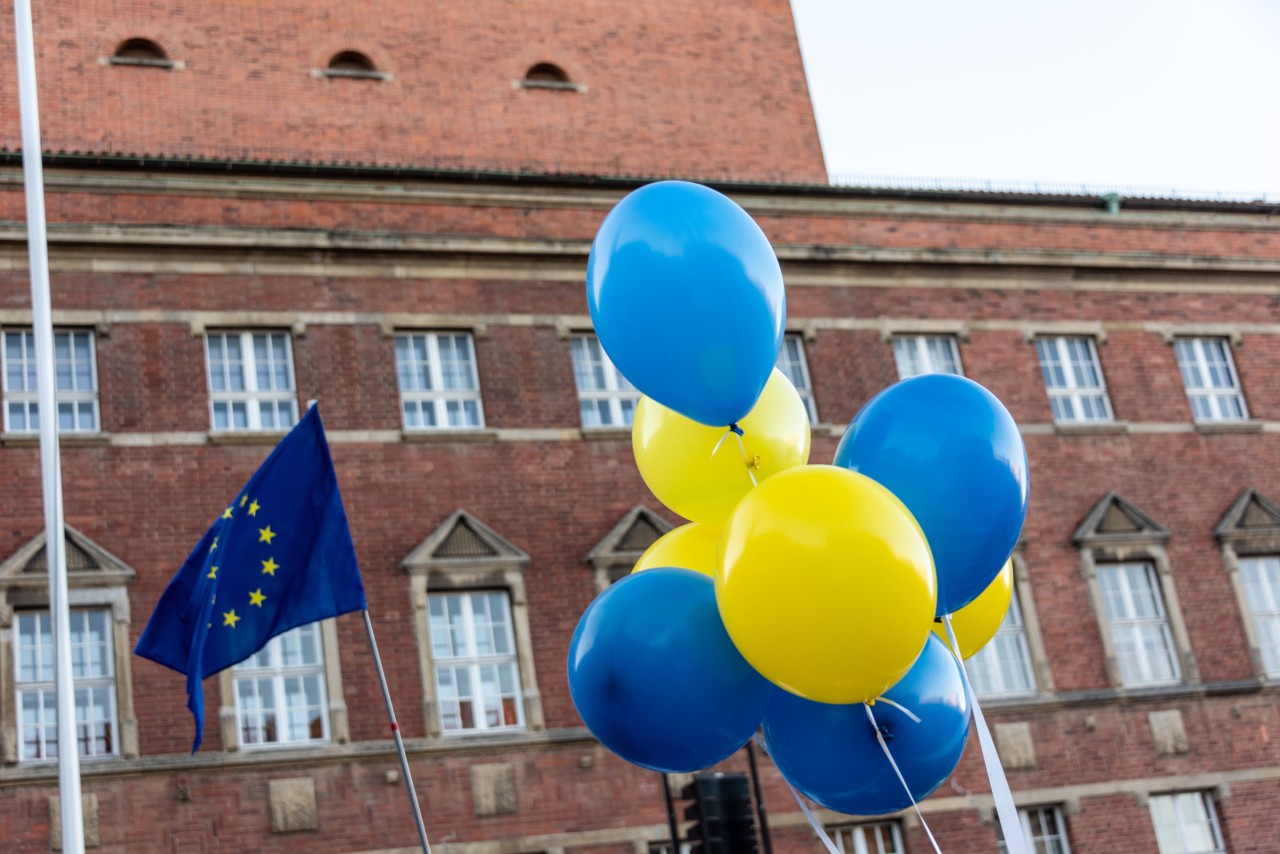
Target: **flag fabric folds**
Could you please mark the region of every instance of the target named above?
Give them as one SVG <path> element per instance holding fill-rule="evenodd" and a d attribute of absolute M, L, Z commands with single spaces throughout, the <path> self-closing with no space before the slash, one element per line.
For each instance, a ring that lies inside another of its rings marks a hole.
<path fill-rule="evenodd" d="M 188 706 L 195 719 L 194 753 L 201 744 L 204 719 L 203 679 L 252 656 L 274 637 L 296 627 L 368 607 L 329 449 L 317 407 L 312 406 L 208 529 L 162 595 L 134 652 L 187 675 Z"/>

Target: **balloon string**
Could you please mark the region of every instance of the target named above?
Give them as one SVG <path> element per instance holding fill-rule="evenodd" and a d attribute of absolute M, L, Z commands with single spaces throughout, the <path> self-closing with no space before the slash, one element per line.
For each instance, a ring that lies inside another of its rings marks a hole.
<path fill-rule="evenodd" d="M 870 701 L 864 704 L 864 709 L 871 724 L 877 740 L 884 754 L 888 760 L 904 790 L 909 798 L 923 829 L 937 854 L 942 854 L 938 844 L 927 824 L 916 800 L 891 753 L 873 713 Z M 890 701 L 897 709 L 902 707 Z M 919 718 L 912 715 L 916 722 L 920 722 Z"/>
<path fill-rule="evenodd" d="M 829 854 L 842 854 L 841 850 L 833 841 L 822 825 L 806 804 L 799 793 L 784 776 L 782 778 L 817 836 L 824 844 Z M 755 740 L 765 755 L 769 755 L 768 749 L 763 740 L 757 735 Z"/>
<path fill-rule="evenodd" d="M 878 702 L 887 704 L 899 710 L 915 723 L 921 723 L 921 719 L 908 709 L 895 701 L 883 696 L 868 702 L 868 705 L 873 705 Z"/>
<path fill-rule="evenodd" d="M 943 620 L 951 648 L 960 664 L 960 668 L 978 732 L 983 759 L 996 808 L 998 819 L 1005 842 L 1007 854 L 1031 854 L 1004 770 L 1001 764 L 983 713 L 974 692 L 961 656 L 958 642 L 953 628 L 950 613 Z"/>
<path fill-rule="evenodd" d="M 711 453 L 713 458 L 730 435 L 734 436 L 740 449 L 748 474 L 753 486 L 759 486 L 754 470 L 760 466 L 759 454 L 753 458 L 748 457 L 742 437 L 744 434 L 743 429 L 736 424 L 731 424 L 715 445 Z"/>

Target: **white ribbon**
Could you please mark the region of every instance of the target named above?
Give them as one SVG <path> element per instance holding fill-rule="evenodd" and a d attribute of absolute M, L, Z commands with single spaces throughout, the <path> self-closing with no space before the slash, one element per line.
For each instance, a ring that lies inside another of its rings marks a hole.
<path fill-rule="evenodd" d="M 735 437 L 740 449 L 748 474 L 753 486 L 758 486 L 758 482 L 754 473 L 755 463 L 752 459 L 748 458 L 744 443 L 740 432 L 741 428 L 736 430 L 730 427 L 720 438 L 711 452 L 711 456 L 714 457 L 721 447 L 727 438 L 731 435 Z"/>
<path fill-rule="evenodd" d="M 950 613 L 943 618 L 951 648 L 959 662 L 965 688 L 969 698 L 978 732 L 981 750 L 1006 847 L 1007 854 L 1032 854 L 1032 850 L 1027 842 L 1009 785 L 984 716 L 968 677 L 952 625 Z"/>
<path fill-rule="evenodd" d="M 783 776 L 782 781 L 785 783 L 795 799 L 801 810 L 810 823 L 815 833 L 824 844 L 830 854 L 842 854 L 841 850 L 832 840 L 823 827 L 806 804 L 799 793 Z M 755 738 L 765 755 L 769 755 L 768 750 L 762 738 L 758 734 Z"/>
<path fill-rule="evenodd" d="M 884 754 L 888 760 L 909 799 L 922 826 L 936 853 L 941 854 L 938 844 L 926 822 L 916 800 L 891 753 L 878 724 L 875 719 L 870 702 L 864 704 L 864 709 L 871 724 L 877 740 Z M 891 701 L 885 701 L 898 708 L 906 711 L 902 706 Z M 918 724 L 921 720 L 913 714 L 907 712 Z M 884 701 L 883 697 L 875 702 Z"/>

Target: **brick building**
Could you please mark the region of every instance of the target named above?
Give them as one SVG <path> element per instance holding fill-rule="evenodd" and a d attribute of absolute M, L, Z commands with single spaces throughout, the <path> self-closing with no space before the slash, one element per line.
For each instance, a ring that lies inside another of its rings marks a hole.
<path fill-rule="evenodd" d="M 228 3 L 182 9 L 166 2 L 79 2 L 36 10 L 73 619 L 84 655 L 78 690 L 88 840 L 105 851 L 411 851 L 417 844 L 360 621 L 350 615 L 298 633 L 207 683 L 205 747 L 193 757 L 182 678 L 129 653 L 171 573 L 310 398 L 320 400 L 427 826 L 437 851 L 645 851 L 667 838 L 660 776 L 614 759 L 580 726 L 563 677 L 568 637 L 589 600 L 675 520 L 646 491 L 635 469 L 625 423 L 633 397 L 599 358 L 582 286 L 589 241 L 612 203 L 650 177 L 675 176 L 712 183 L 743 204 L 775 244 L 789 288 L 786 366 L 812 405 L 815 461 L 829 461 L 843 427 L 869 396 L 911 371 L 961 370 L 999 395 L 1022 427 L 1032 464 L 1032 509 L 1015 561 L 1018 597 L 999 639 L 973 666 L 1018 803 L 1037 836 L 1065 839 L 1073 851 L 1270 851 L 1280 830 L 1280 709 L 1280 384 L 1280 219 L 1273 205 L 829 188 L 787 2 L 774 0 L 712 5 L 600 1 L 587 4 Z M 13 66 L 0 64 L 0 333 L 4 375 L 0 475 L 0 851 L 48 851 L 58 835 L 40 490 L 29 369 L 31 320 Z M 922 808 L 946 852 L 993 850 L 997 840 L 986 779 L 974 743 L 954 776 Z M 910 815 L 869 822 L 819 811 L 846 851 L 925 851 L 929 843 Z M 766 760 L 761 771 L 777 850 L 817 850 L 811 830 Z M 0 54 L 11 55 L 11 22 L 0 23 Z"/>

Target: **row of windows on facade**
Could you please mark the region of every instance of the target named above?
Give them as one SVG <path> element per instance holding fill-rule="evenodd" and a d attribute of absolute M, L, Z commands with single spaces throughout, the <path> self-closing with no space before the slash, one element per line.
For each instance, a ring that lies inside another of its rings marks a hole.
<path fill-rule="evenodd" d="M 298 410 L 290 336 L 285 332 L 229 331 L 205 335 L 212 430 L 217 431 L 277 431 L 296 423 Z M 484 426 L 483 404 L 472 336 L 458 331 L 396 334 L 394 349 L 404 430 L 478 430 Z M 1082 336 L 1037 337 L 1036 348 L 1055 423 L 1109 422 L 1114 418 L 1093 339 Z M 1195 422 L 1247 420 L 1245 401 L 1226 338 L 1177 338 L 1174 351 Z M 571 338 L 572 362 L 583 428 L 624 428 L 630 426 L 640 394 L 613 365 L 594 335 L 581 334 Z M 54 334 L 58 427 L 64 432 L 96 432 L 100 429 L 97 373 L 93 332 L 65 329 Z M 5 433 L 38 432 L 38 410 L 34 337 L 29 329 L 5 331 L 2 363 Z M 942 335 L 903 335 L 892 339 L 900 379 L 931 372 L 963 373 L 955 337 Z M 795 386 L 814 424 L 819 420 L 801 335 L 786 335 L 776 365 Z"/>
<path fill-rule="evenodd" d="M 486 590 L 461 593 L 432 593 L 428 598 L 428 630 L 441 732 L 448 734 L 524 728 L 519 660 L 532 652 L 518 648 L 508 592 Z M 235 695 L 241 746 L 277 745 L 329 741 L 323 650 L 314 624 L 289 632 L 237 667 Z M 1116 659 L 1121 688 L 1142 688 L 1178 684 L 1183 676 L 1157 569 L 1150 562 L 1101 563 L 1095 568 L 1101 601 L 1100 617 Z M 84 756 L 115 755 L 115 673 L 109 610 L 73 610 L 71 632 L 80 750 Z M 15 638 L 18 727 L 21 762 L 52 759 L 56 750 L 51 626 L 48 611 L 22 611 L 17 614 Z M 977 695 L 987 698 L 1014 698 L 1036 694 L 1038 686 L 1019 594 L 1015 593 L 1003 623 L 991 642 L 967 661 L 967 670 Z M 1265 678 L 1280 678 L 1280 555 L 1241 557 L 1238 562 L 1251 627 L 1259 643 Z"/>
<path fill-rule="evenodd" d="M 161 45 L 152 40 L 144 38 L 130 38 L 120 43 L 108 61 L 110 65 L 149 68 L 172 69 L 178 67 Z M 354 50 L 344 50 L 334 54 L 319 75 L 324 77 L 380 80 L 389 76 L 379 70 L 368 54 Z M 574 91 L 580 88 L 571 82 L 568 75 L 561 67 L 552 63 L 540 62 L 529 67 L 520 82 L 527 88 L 539 88 Z"/>
<path fill-rule="evenodd" d="M 1223 854 L 1227 851 L 1212 794 L 1204 791 L 1186 791 L 1149 796 L 1148 807 L 1158 844 L 1158 854 Z M 900 822 L 894 821 L 876 821 L 847 825 L 837 825 L 825 828 L 837 848 L 843 854 L 906 854 Z M 1018 813 L 1024 834 L 1035 854 L 1070 854 L 1071 846 L 1063 808 L 1056 803 L 1019 809 Z M 651 844 L 649 854 L 668 854 L 672 847 L 668 844 Z M 998 851 L 1003 854 L 1007 851 L 1000 828 L 996 825 Z M 681 854 L 690 854 L 692 846 L 687 843 L 681 845 Z"/>

